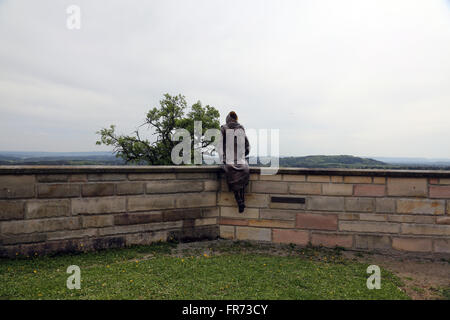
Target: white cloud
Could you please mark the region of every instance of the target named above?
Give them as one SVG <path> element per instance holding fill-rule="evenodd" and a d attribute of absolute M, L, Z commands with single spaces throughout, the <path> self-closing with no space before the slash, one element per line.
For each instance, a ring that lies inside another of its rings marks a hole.
<path fill-rule="evenodd" d="M 158 103 L 163 93 L 184 94 L 191 103 L 199 99 L 218 108 L 223 119 L 232 107 L 247 128 L 279 128 L 282 155 L 345 154 L 380 156 L 450 157 L 450 150 L 447 146 L 450 129 L 446 122 L 450 115 L 450 8 L 448 0 L 355 1 L 293 0 L 274 1 L 198 0 L 121 1 L 117 0 L 77 1 L 42 0 L 34 1 L 0 1 L 0 150 L 28 150 L 65 151 L 97 150 L 95 131 L 114 122 L 122 132 L 130 132 L 141 123 L 147 110 Z M 65 8 L 71 4 L 80 5 L 82 12 L 82 28 L 78 31 L 67 31 Z"/>

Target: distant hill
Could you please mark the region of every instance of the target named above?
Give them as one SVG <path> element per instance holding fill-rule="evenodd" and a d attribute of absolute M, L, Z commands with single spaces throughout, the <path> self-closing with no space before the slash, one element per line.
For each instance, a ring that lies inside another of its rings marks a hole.
<path fill-rule="evenodd" d="M 412 165 L 423 166 L 423 165 L 430 166 L 450 166 L 450 159 L 442 158 L 425 158 L 403 157 L 374 157 L 375 160 L 377 160 L 390 164 L 408 165 Z"/>
<path fill-rule="evenodd" d="M 404 158 L 383 158 L 377 157 L 376 159 L 352 156 L 350 155 L 310 155 L 312 156 L 292 157 L 279 157 L 279 167 L 325 168 L 376 169 L 399 169 L 422 170 L 450 170 L 450 160 L 446 159 Z M 111 152 L 24 152 L 0 151 L 0 165 L 124 165 L 126 164 L 122 159 L 118 158 Z M 253 166 L 265 166 L 259 163 Z"/>
<path fill-rule="evenodd" d="M 379 158 L 375 159 L 369 158 L 357 157 L 349 155 L 336 155 L 331 156 L 321 155 L 312 155 L 314 156 L 294 157 L 280 157 L 280 167 L 293 167 L 316 168 L 335 168 L 370 169 L 394 169 L 417 170 L 450 170 L 450 161 L 442 159 L 439 162 L 431 160 L 425 161 L 426 158 L 421 159 L 417 158 L 412 159 L 408 158 Z M 386 159 L 386 161 L 381 161 L 382 159 Z"/>
<path fill-rule="evenodd" d="M 121 165 L 125 164 L 122 159 L 118 158 L 110 152 L 22 152 L 0 151 L 0 165 Z"/>
<path fill-rule="evenodd" d="M 338 155 L 334 156 L 318 155 L 311 155 L 313 156 L 295 157 L 284 157 L 280 158 L 280 167 L 294 167 L 317 168 L 383 168 L 389 165 L 381 161 L 373 160 L 373 159 L 357 157 L 349 155 Z"/>

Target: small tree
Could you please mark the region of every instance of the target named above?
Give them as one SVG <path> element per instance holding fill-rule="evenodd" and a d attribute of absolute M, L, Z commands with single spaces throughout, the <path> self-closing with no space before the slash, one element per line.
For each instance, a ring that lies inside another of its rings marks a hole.
<path fill-rule="evenodd" d="M 203 107 L 200 101 L 192 105 L 189 111 L 184 95 L 172 96 L 166 93 L 160 102 L 160 106 L 149 110 L 143 125 L 148 125 L 148 128 L 153 130 L 154 139 L 150 141 L 147 139 L 141 139 L 138 128 L 133 135 L 118 135 L 115 131 L 115 125 L 112 125 L 108 128 L 104 128 L 96 133 L 100 135 L 100 139 L 95 143 L 98 145 L 104 145 L 113 146 L 117 157 L 124 159 L 126 163 L 137 164 L 162 165 L 172 165 L 171 152 L 173 148 L 178 142 L 171 139 L 172 135 L 176 129 L 186 129 L 191 135 L 192 156 L 193 158 L 194 138 L 194 121 L 202 121 L 202 137 L 207 129 L 220 129 L 220 124 L 219 119 L 220 115 L 217 109 L 208 105 Z M 212 142 L 201 139 L 201 148 L 206 149 Z"/>

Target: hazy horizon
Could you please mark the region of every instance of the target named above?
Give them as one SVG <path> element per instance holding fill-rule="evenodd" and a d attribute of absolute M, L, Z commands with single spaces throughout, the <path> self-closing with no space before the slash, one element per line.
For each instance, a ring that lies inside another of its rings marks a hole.
<path fill-rule="evenodd" d="M 427 162 L 437 162 L 441 161 L 450 162 L 450 158 L 442 158 L 420 157 L 400 157 L 368 156 L 359 156 L 344 154 L 308 154 L 306 155 L 280 155 L 280 158 L 291 157 L 299 157 L 322 156 L 353 156 L 363 158 L 370 158 L 376 160 L 390 162 L 388 161 L 401 160 L 409 161 L 418 160 L 423 160 Z M 34 150 L 25 151 L 15 150 L 17 151 L 9 150 L 0 150 L 0 155 L 5 154 L 56 154 L 71 154 L 75 155 L 94 154 L 114 154 L 114 151 L 94 151 L 96 150 L 88 151 L 32 151 Z"/>
<path fill-rule="evenodd" d="M 45 0 L 33 2 L 21 0 L 0 0 L 0 146 L 0 150 L 23 151 L 39 150 L 75 152 L 108 151 L 112 148 L 95 145 L 97 130 L 115 123 L 119 133 L 131 133 L 143 120 L 147 111 L 158 104 L 164 93 L 185 95 L 189 104 L 197 101 L 214 106 L 220 111 L 222 124 L 228 111 L 235 110 L 246 129 L 280 129 L 280 154 L 284 156 L 328 155 L 352 155 L 361 157 L 450 158 L 449 138 L 450 94 L 450 0 L 415 1 L 299 0 L 272 1 L 200 0 L 185 1 L 157 0 L 151 2 L 110 0 Z M 68 5 L 78 5 L 81 10 L 81 30 L 68 30 L 66 26 Z"/>

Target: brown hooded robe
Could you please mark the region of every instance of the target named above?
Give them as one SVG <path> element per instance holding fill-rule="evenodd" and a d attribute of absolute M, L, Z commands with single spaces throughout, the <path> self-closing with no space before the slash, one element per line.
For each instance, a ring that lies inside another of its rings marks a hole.
<path fill-rule="evenodd" d="M 241 213 L 245 207 L 244 200 L 244 191 L 249 181 L 249 168 L 247 159 L 250 150 L 250 146 L 243 126 L 241 125 L 229 115 L 226 117 L 226 124 L 221 126 L 221 130 L 223 146 L 222 153 L 223 168 L 225 172 L 227 181 L 230 191 L 234 192 L 236 200 L 238 204 Z M 227 139 L 227 130 L 231 129 L 234 134 L 236 130 L 240 129 L 243 131 L 245 138 L 244 154 L 239 155 L 238 152 L 239 149 L 237 145 L 239 140 L 238 136 L 234 138 L 234 159 L 226 161 L 227 157 Z"/>

